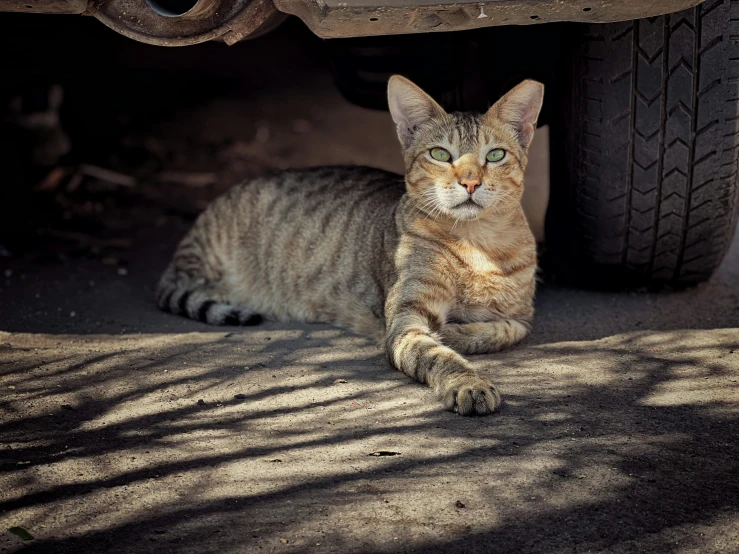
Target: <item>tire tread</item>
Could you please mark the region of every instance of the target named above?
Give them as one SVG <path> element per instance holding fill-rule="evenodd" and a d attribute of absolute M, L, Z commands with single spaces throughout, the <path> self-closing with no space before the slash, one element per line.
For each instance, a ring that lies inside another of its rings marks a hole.
<path fill-rule="evenodd" d="M 576 51 L 577 65 L 572 122 L 574 159 L 570 179 L 584 257 L 597 265 L 625 267 L 631 281 L 641 284 L 690 284 L 707 279 L 719 264 L 733 236 L 739 204 L 737 149 L 739 138 L 739 22 L 729 14 L 739 14 L 739 0 L 710 0 L 692 9 L 655 18 L 604 25 L 588 25 Z"/>

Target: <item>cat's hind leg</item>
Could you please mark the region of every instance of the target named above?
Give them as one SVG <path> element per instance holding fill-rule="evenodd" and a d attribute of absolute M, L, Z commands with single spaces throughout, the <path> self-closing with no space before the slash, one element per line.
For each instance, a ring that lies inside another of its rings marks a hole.
<path fill-rule="evenodd" d="M 162 310 L 194 319 L 213 325 L 257 325 L 262 321 L 262 317 L 257 313 L 245 307 L 233 305 L 223 290 L 218 281 L 214 282 L 201 275 L 193 274 L 176 268 L 173 262 L 167 269 L 161 277 L 157 291 L 157 303 Z"/>
<path fill-rule="evenodd" d="M 466 323 L 447 323 L 441 326 L 438 332 L 441 338 L 442 343 L 463 354 L 477 354 L 497 352 L 521 341 L 530 333 L 529 324 L 513 319 L 503 319 L 491 321 Z"/>

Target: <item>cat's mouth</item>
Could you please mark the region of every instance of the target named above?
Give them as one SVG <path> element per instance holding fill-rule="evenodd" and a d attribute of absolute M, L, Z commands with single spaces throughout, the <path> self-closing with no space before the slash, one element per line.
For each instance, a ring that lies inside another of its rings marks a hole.
<path fill-rule="evenodd" d="M 454 206 L 453 209 L 464 208 L 480 208 L 482 207 L 471 198 L 468 198 L 468 199 Z"/>

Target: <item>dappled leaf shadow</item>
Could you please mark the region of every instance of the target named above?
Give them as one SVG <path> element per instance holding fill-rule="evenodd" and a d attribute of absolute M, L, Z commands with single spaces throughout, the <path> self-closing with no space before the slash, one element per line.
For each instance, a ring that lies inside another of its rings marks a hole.
<path fill-rule="evenodd" d="M 1 511 L 5 525 L 24 525 L 38 538 L 20 552 L 114 551 L 119 552 L 238 552 L 277 547 L 296 550 L 390 552 L 489 552 L 492 547 L 511 552 L 632 551 L 638 548 L 676 553 L 693 540 L 696 528 L 729 529 L 739 505 L 736 398 L 727 392 L 737 381 L 739 331 L 732 329 L 698 332 L 643 332 L 590 341 L 525 346 L 496 356 L 477 357 L 474 363 L 495 376 L 507 399 L 502 412 L 488 418 L 466 419 L 442 411 L 430 391 L 388 368 L 374 344 L 321 325 L 287 330 L 281 339 L 274 330 L 227 333 L 95 337 L 96 353 L 79 337 L 13 335 L 4 353 L 3 384 L 15 387 L 0 432 L 4 442 Z M 392 457 L 368 456 L 381 449 L 401 453 Z"/>

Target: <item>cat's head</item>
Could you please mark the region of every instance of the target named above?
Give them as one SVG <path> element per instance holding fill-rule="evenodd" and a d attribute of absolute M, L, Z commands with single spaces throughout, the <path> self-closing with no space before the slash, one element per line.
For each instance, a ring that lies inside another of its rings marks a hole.
<path fill-rule="evenodd" d="M 524 81 L 506 94 L 484 114 L 462 113 L 447 113 L 427 94 L 406 78 L 397 75 L 390 78 L 388 89 L 389 106 L 404 151 L 407 191 L 421 209 L 433 216 L 465 220 L 475 219 L 490 214 L 501 213 L 519 205 L 523 190 L 523 180 L 528 148 L 532 140 L 543 98 L 543 84 L 529 80 Z"/>

